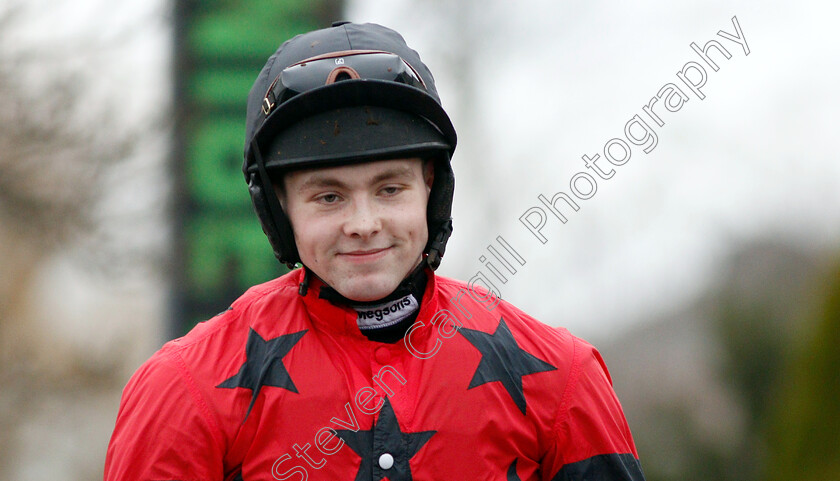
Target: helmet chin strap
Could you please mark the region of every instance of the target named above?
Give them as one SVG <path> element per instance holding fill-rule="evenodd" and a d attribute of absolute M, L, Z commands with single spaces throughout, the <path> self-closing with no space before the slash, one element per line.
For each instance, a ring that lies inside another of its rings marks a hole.
<path fill-rule="evenodd" d="M 306 296 L 311 278 L 313 272 L 303 265 L 304 273 L 303 281 L 299 284 L 299 288 L 298 292 L 300 296 Z"/>

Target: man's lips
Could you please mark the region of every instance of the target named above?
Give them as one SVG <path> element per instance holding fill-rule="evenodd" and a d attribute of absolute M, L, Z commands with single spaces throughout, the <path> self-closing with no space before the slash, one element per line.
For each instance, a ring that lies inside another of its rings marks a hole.
<path fill-rule="evenodd" d="M 339 255 L 344 256 L 351 259 L 365 259 L 374 258 L 379 255 L 384 253 L 390 249 L 390 247 L 385 247 L 383 248 L 379 248 L 359 250 L 348 251 L 344 252 L 340 252 Z"/>

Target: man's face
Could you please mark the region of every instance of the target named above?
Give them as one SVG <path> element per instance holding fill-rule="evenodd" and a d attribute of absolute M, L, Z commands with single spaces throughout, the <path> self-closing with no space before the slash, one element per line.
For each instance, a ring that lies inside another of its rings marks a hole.
<path fill-rule="evenodd" d="M 390 294 L 421 260 L 428 237 L 426 209 L 433 178 L 433 165 L 418 158 L 368 162 L 354 165 L 294 171 L 284 175 L 284 192 L 277 191 L 292 225 L 295 239 L 302 263 L 346 298 L 358 301 L 377 300 Z"/>

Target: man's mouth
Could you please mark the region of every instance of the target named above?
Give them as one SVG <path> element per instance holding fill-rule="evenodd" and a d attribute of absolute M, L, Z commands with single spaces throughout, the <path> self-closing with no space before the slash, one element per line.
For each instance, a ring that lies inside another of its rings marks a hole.
<path fill-rule="evenodd" d="M 366 260 L 378 258 L 386 253 L 391 247 L 382 247 L 384 248 L 364 249 L 342 252 L 338 254 L 352 260 Z"/>

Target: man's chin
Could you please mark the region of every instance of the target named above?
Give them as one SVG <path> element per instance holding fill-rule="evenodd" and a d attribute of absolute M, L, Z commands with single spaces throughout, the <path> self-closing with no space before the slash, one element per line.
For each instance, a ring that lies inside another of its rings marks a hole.
<path fill-rule="evenodd" d="M 399 280 L 385 279 L 376 274 L 370 274 L 366 275 L 356 275 L 350 281 L 342 283 L 343 285 L 339 287 L 334 286 L 339 293 L 348 299 L 360 302 L 366 302 L 373 301 L 384 298 L 393 292 L 399 284 Z"/>

